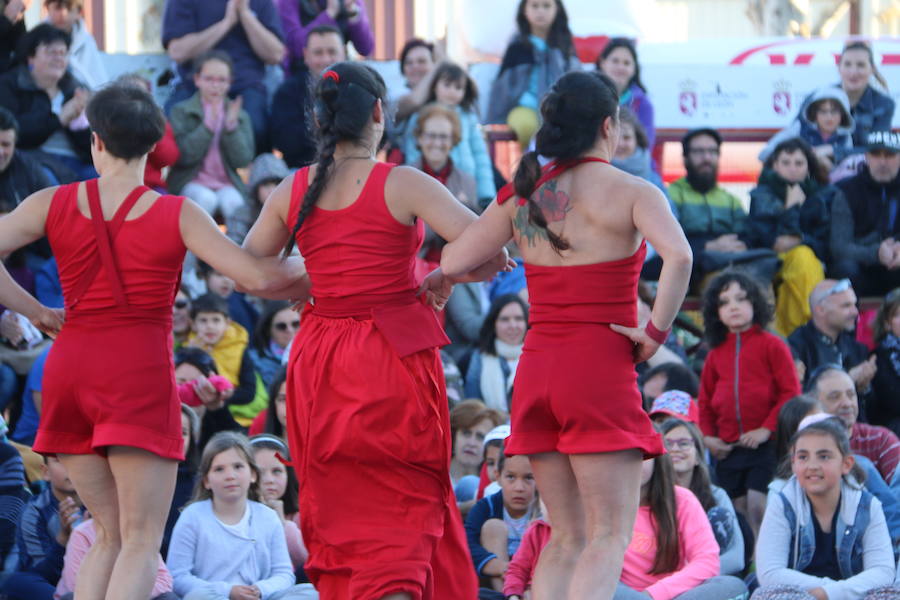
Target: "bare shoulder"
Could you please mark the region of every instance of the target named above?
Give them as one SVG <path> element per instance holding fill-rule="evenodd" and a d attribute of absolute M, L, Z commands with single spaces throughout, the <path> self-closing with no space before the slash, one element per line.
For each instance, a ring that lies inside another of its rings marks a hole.
<path fill-rule="evenodd" d="M 387 179 L 387 185 L 398 190 L 404 190 L 407 186 L 428 187 L 433 186 L 434 179 L 420 170 L 414 167 L 406 165 L 398 165 L 392 169 Z"/>
<path fill-rule="evenodd" d="M 41 212 L 42 211 L 46 212 L 49 208 L 54 196 L 61 186 L 52 186 L 54 187 L 45 188 L 29 195 L 20 205 L 24 210 Z"/>

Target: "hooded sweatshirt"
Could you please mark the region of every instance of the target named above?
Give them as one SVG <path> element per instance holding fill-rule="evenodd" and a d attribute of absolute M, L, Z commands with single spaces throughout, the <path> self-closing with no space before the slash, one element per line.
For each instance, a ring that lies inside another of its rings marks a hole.
<path fill-rule="evenodd" d="M 830 144 L 834 149 L 835 164 L 853 152 L 852 135 L 855 125 L 851 112 L 849 100 L 846 93 L 841 88 L 832 86 L 824 86 L 815 90 L 802 108 L 796 119 L 787 127 L 772 137 L 759 155 L 759 160 L 765 162 L 779 143 L 796 137 L 802 139 L 814 147 L 824 144 Z M 841 121 L 836 131 L 827 138 L 823 137 L 816 124 L 813 110 L 815 103 L 827 99 L 835 101 L 840 105 L 842 114 Z"/>

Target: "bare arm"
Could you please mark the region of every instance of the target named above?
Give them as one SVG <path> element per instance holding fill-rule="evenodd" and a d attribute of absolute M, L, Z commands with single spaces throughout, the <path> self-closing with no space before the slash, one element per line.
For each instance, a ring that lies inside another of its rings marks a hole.
<path fill-rule="evenodd" d="M 436 68 L 437 62 L 434 68 L 425 76 L 406 94 L 400 97 L 397 101 L 397 106 L 395 118 L 398 122 L 404 120 L 410 116 L 423 106 L 427 100 Z"/>
<path fill-rule="evenodd" d="M 235 0 L 229 0 L 223 19 L 207 28 L 201 31 L 170 40 L 167 47 L 167 53 L 172 60 L 180 64 L 191 60 L 213 48 L 232 28 L 238 22 L 235 4 Z"/>
<path fill-rule="evenodd" d="M 282 59 L 285 52 L 285 46 L 278 37 L 267 28 L 263 24 L 249 7 L 249 2 L 245 0 L 240 15 L 240 22 L 246 33 L 250 44 L 255 54 L 267 64 L 278 64 Z"/>
<path fill-rule="evenodd" d="M 302 260 L 298 257 L 282 260 L 276 256 L 258 258 L 252 254 L 243 250 L 232 241 L 223 235 L 209 214 L 190 200 L 186 200 L 182 208 L 180 224 L 182 237 L 186 246 L 199 258 L 236 282 L 251 294 L 267 297 L 272 294 L 291 287 L 304 278 L 305 272 Z"/>

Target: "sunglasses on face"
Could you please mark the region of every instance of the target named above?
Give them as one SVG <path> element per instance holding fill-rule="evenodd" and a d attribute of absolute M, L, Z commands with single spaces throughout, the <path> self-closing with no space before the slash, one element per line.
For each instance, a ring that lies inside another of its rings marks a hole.
<path fill-rule="evenodd" d="M 298 329 L 300 325 L 299 319 L 290 322 L 290 323 L 285 322 L 281 322 L 273 323 L 273 327 L 277 330 L 283 332 L 289 329 Z"/>
<path fill-rule="evenodd" d="M 184 309 L 188 307 L 189 305 L 189 300 L 179 299 L 174 301 L 174 308 L 179 309 Z"/>

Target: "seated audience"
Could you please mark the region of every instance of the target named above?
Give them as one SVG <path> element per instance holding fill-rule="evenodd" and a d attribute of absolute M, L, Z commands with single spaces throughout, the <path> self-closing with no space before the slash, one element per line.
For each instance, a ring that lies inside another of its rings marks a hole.
<path fill-rule="evenodd" d="M 480 400 L 466 400 L 456 405 L 450 412 L 450 420 L 452 447 L 450 475 L 458 503 L 466 510 L 472 505 L 479 485 L 479 473 L 485 452 L 483 445 L 487 434 L 504 421 L 503 415 L 495 409 L 488 408 Z"/>
<path fill-rule="evenodd" d="M 287 413 L 286 398 L 286 369 L 282 366 L 278 373 L 276 373 L 268 388 L 269 405 L 266 409 L 260 412 L 249 427 L 249 435 L 255 435 L 265 433 L 271 434 L 281 438 L 287 438 L 286 429 L 287 425 L 286 420 Z"/>
<path fill-rule="evenodd" d="M 885 482 L 892 485 L 900 456 L 900 439 L 887 428 L 858 422 L 860 408 L 856 388 L 853 381 L 845 371 L 835 364 L 822 367 L 815 372 L 809 383 L 809 391 L 818 401 L 824 412 L 840 418 L 846 427 L 853 453 L 863 455 L 874 463 Z"/>
<path fill-rule="evenodd" d="M 797 137 L 810 145 L 820 163 L 829 172 L 853 151 L 852 135 L 854 123 L 846 93 L 840 87 L 826 86 L 817 89 L 811 95 L 796 119 L 790 125 L 773 136 L 759 155 L 760 161 L 767 162 L 775 148 L 783 142 Z"/>
<path fill-rule="evenodd" d="M 644 461 L 641 478 L 640 503 L 631 540 L 625 553 L 620 582 L 612 600 L 641 600 L 649 596 L 655 600 L 714 600 L 740 598 L 747 592 L 744 583 L 738 578 L 720 574 L 719 548 L 703 507 L 691 491 L 676 484 L 670 456 L 665 455 Z"/>
<path fill-rule="evenodd" d="M 284 61 L 285 70 L 293 73 L 305 59 L 308 37 L 313 30 L 320 27 L 328 27 L 339 31 L 343 40 L 351 43 L 358 54 L 363 57 L 370 55 L 374 48 L 374 37 L 366 10 L 366 3 L 361 0 L 275 0 L 282 25 L 287 52 Z"/>
<path fill-rule="evenodd" d="M 440 63 L 431 76 L 431 84 L 425 101 L 429 103 L 437 102 L 452 109 L 459 118 L 458 140 L 452 147 L 450 154 L 452 165 L 446 165 L 445 168 L 457 169 L 475 178 L 478 197 L 469 197 L 465 203 L 481 208 L 487 206 L 493 198 L 496 192 L 494 181 L 493 166 L 481 128 L 476 108 L 478 93 L 476 84 L 460 66 L 449 62 Z M 419 116 L 415 114 L 410 119 L 403 149 L 405 163 L 415 165 L 419 163 L 421 157 L 418 145 L 421 139 L 416 135 Z M 439 179 L 440 175 L 433 173 Z"/>
<path fill-rule="evenodd" d="M 263 153 L 256 157 L 250 167 L 248 185 L 249 201 L 242 205 L 233 215 L 227 235 L 237 243 L 241 243 L 249 230 L 256 221 L 263 206 L 271 193 L 280 182 L 290 174 L 288 168 L 283 160 L 270 153 Z"/>
<path fill-rule="evenodd" d="M 22 394 L 22 405 L 20 414 L 11 437 L 16 442 L 29 446 L 33 445 L 39 424 L 42 404 L 42 386 L 44 367 L 52 345 L 48 344 L 32 364 L 27 376 Z"/>
<path fill-rule="evenodd" d="M 676 484 L 693 492 L 707 515 L 716 540 L 719 546 L 720 574 L 737 575 L 745 569 L 744 540 L 734 507 L 727 493 L 721 488 L 711 483 L 709 473 L 705 460 L 704 447 L 701 434 L 695 424 L 676 418 L 669 418 L 659 426 L 665 446 L 670 457 Z"/>
<path fill-rule="evenodd" d="M 405 132 L 407 119 L 425 104 L 431 81 L 431 75 L 436 65 L 435 45 L 419 38 L 413 38 L 405 42 L 399 53 L 400 71 L 404 78 L 405 87 L 401 94 L 396 90 L 390 90 L 389 95 L 396 108 L 393 139 Z"/>
<path fill-rule="evenodd" d="M 876 372 L 872 381 L 873 401 L 867 407 L 867 416 L 871 423 L 884 426 L 890 429 L 896 434 L 900 435 L 900 365 L 900 289 L 895 289 L 885 297 L 874 322 L 874 340 L 876 344 Z"/>
<path fill-rule="evenodd" d="M 248 300 L 246 295 L 235 290 L 235 282 L 225 275 L 217 271 L 210 265 L 202 261 L 198 261 L 196 272 L 204 287 L 206 292 L 217 295 L 227 302 L 229 317 L 244 328 L 247 332 L 254 331 L 259 317 L 258 309 Z"/>
<path fill-rule="evenodd" d="M 652 402 L 647 412 L 652 421 L 658 426 L 672 419 L 685 421 L 695 426 L 699 425 L 699 405 L 688 393 L 672 389 L 659 394 Z"/>
<path fill-rule="evenodd" d="M 694 255 L 692 282 L 698 285 L 705 275 L 724 268 L 747 250 L 745 235 L 747 215 L 739 199 L 718 186 L 718 171 L 722 138 L 716 130 L 708 128 L 690 130 L 682 139 L 683 158 L 687 176 L 673 182 L 668 189 L 670 199 L 677 209 L 677 217 L 691 246 Z"/>
<path fill-rule="evenodd" d="M 249 356 L 266 387 L 270 386 L 282 369 L 282 362 L 287 348 L 300 327 L 300 316 L 288 302 L 273 302 L 259 320 L 248 350 Z"/>
<path fill-rule="evenodd" d="M 26 32 L 25 13 L 28 7 L 26 0 L 4 0 L 0 5 L 0 75 L 14 66 L 14 55 L 17 45 Z"/>
<path fill-rule="evenodd" d="M 857 306 L 857 297 L 849 280 L 836 281 L 829 279 L 821 282 L 814 288 L 809 298 L 811 318 L 806 324 L 797 328 L 787 339 L 795 355 L 803 364 L 806 377 L 803 383 L 806 388 L 811 375 L 821 365 L 837 363 L 846 369 L 861 393 L 867 391 L 876 371 L 875 358 L 867 359 L 869 353 L 865 345 L 856 340 L 854 332 L 859 314 Z"/>
<path fill-rule="evenodd" d="M 43 4 L 47 14 L 46 22 L 67 33 L 71 36 L 71 44 L 69 50 L 69 68 L 76 79 L 85 84 L 90 90 L 96 90 L 110 80 L 103 61 L 102 55 L 92 34 L 87 28 L 83 15 L 83 0 L 44 0 Z"/>
<path fill-rule="evenodd" d="M 659 188 L 668 196 L 667 191 L 659 174 L 653 169 L 652 148 L 647 132 L 635 113 L 627 107 L 620 107 L 619 120 L 619 139 L 611 163 L 618 168 L 652 183 Z"/>
<path fill-rule="evenodd" d="M 173 305 L 173 347 L 176 351 L 182 347 L 187 341 L 191 332 L 190 310 L 191 298 L 183 284 L 177 291 Z"/>
<path fill-rule="evenodd" d="M 465 371 L 472 352 L 478 341 L 482 325 L 490 306 L 489 290 L 491 285 L 487 282 L 474 282 L 455 285 L 445 308 L 445 330 L 452 343 L 445 349 L 460 366 Z"/>
<path fill-rule="evenodd" d="M 14 115 L 6 108 L 0 107 L 0 213 L 6 213 L 10 212 L 29 195 L 43 188 L 50 187 L 51 183 L 46 174 L 39 163 L 26 153 L 17 150 L 19 131 L 18 123 Z"/>
<path fill-rule="evenodd" d="M 541 516 L 532 520 L 522 539 L 518 550 L 510 560 L 504 578 L 503 594 L 506 600 L 524 600 L 530 589 L 536 567 L 541 553 L 550 540 L 551 534 L 550 518 L 541 500 Z"/>
<path fill-rule="evenodd" d="M 503 578 L 508 568 L 510 560 L 518 550 L 529 524 L 537 514 L 536 487 L 530 463 L 526 456 L 505 456 L 501 455 L 498 465 L 500 491 L 477 502 L 472 508 L 465 521 L 465 529 L 471 556 L 477 574 L 489 579 L 492 588 L 497 591 L 503 590 Z"/>
<path fill-rule="evenodd" d="M 630 39 L 622 37 L 614 37 L 609 40 L 595 62 L 598 71 L 608 76 L 615 84 L 619 97 L 619 104 L 635 114 L 645 132 L 648 142 L 648 147 L 652 149 L 655 142 L 655 130 L 654 109 L 640 76 L 640 67 L 634 42 Z"/>
<path fill-rule="evenodd" d="M 190 98 L 173 106 L 169 117 L 180 155 L 168 176 L 168 186 L 171 193 L 190 197 L 212 215 L 221 214 L 227 228 L 236 212 L 247 203 L 247 189 L 237 170 L 250 164 L 254 156 L 253 132 L 249 116 L 242 108 L 241 97 L 229 101 L 226 95 L 227 87 L 232 75 L 231 59 L 222 51 L 214 51 L 197 58 L 194 79 L 198 91 Z"/>
<path fill-rule="evenodd" d="M 859 294 L 881 296 L 900 285 L 900 194 L 900 134 L 888 132 L 874 132 L 869 135 L 865 164 L 857 175 L 838 182 L 832 206 L 832 223 L 830 241 L 833 262 L 830 271 L 837 278 L 849 278 Z"/>
<path fill-rule="evenodd" d="M 672 390 L 679 390 L 687 393 L 693 398 L 697 398 L 699 394 L 699 378 L 695 372 L 682 363 L 669 362 L 659 365 L 648 370 L 642 375 L 639 381 L 642 393 L 648 405 L 664 392 Z"/>
<path fill-rule="evenodd" d="M 228 55 L 234 66 L 228 83 L 223 84 L 230 98 L 241 97 L 243 110 L 249 115 L 257 151 L 251 150 L 251 158 L 257 152 L 265 151 L 267 147 L 268 110 L 269 100 L 264 82 L 265 66 L 279 64 L 286 54 L 280 20 L 273 0 L 245 0 L 228 2 L 210 2 L 206 0 L 168 0 L 165 5 L 162 27 L 162 43 L 170 58 L 178 64 L 178 81 L 166 104 L 166 111 L 170 112 L 174 105 L 191 97 L 196 91 L 195 82 L 191 76 L 194 60 L 211 50 L 219 50 Z"/>
<path fill-rule="evenodd" d="M 18 122 L 17 146 L 24 150 L 41 151 L 41 163 L 49 162 L 48 167 L 60 182 L 65 182 L 96 177 L 96 172 L 91 165 L 90 146 L 91 135 L 84 112 L 89 92 L 68 70 L 68 52 L 72 41 L 68 34 L 48 24 L 41 24 L 28 32 L 20 45 L 19 65 L 0 77 L 0 105 L 12 112 Z"/>
<path fill-rule="evenodd" d="M 163 534 L 160 552 L 164 561 L 167 556 L 171 535 L 181 511 L 189 501 L 196 483 L 199 462 L 201 427 L 201 421 L 194 409 L 182 403 L 181 408 L 181 431 L 184 444 L 183 449 L 185 457 L 178 463 L 175 488 Z M 209 419 L 214 410 L 205 405 L 204 420 Z M 182 379 L 186 370 L 182 369 Z M 228 411 L 220 409 L 220 412 L 228 413 Z M 208 433 L 207 440 L 212 435 Z M 237 424 L 230 420 L 236 426 Z"/>
<path fill-rule="evenodd" d="M 787 600 L 805 592 L 814 598 L 831 600 L 898 597 L 900 588 L 884 589 L 893 582 L 896 570 L 891 542 L 879 501 L 859 486 L 860 473 L 856 470 L 845 431 L 829 419 L 802 427 L 791 439 L 790 450 L 793 475 L 767 508 L 757 544 L 757 576 L 762 587 L 755 593 L 754 598 L 768 600 Z M 873 597 L 867 595 L 879 589 Z"/>
<path fill-rule="evenodd" d="M 830 203 L 833 187 L 822 188 L 828 181 L 827 175 L 820 166 L 811 147 L 801 139 L 793 138 L 779 143 L 767 159 L 757 185 L 751 192 L 750 217 L 747 222 L 746 240 L 751 247 L 772 249 L 783 262 L 775 278 L 775 329 L 781 336 L 787 336 L 811 318 L 808 299 L 814 287 L 825 278 L 823 263 L 828 260 L 828 239 L 830 228 Z"/>
<path fill-rule="evenodd" d="M 0 578 L 6 571 L 5 565 L 9 556 L 14 553 L 14 547 L 16 543 L 17 531 L 22 512 L 31 495 L 27 491 L 27 483 L 23 461 L 17 449 L 6 438 L 7 428 L 5 420 L 0 414 Z"/>
<path fill-rule="evenodd" d="M 497 298 L 493 301 L 480 330 L 478 346 L 469 362 L 466 378 L 465 394 L 467 398 L 481 399 L 488 407 L 509 414 L 512 395 L 512 388 L 528 325 L 528 307 L 518 294 L 508 294 Z"/>
<path fill-rule="evenodd" d="M 330 26 L 324 25 L 312 28 L 305 37 L 305 44 L 303 52 L 303 61 L 285 81 L 280 85 L 273 98 L 271 110 L 272 115 L 270 131 L 270 138 L 275 149 L 280 151 L 288 167 L 295 169 L 305 166 L 314 162 L 317 150 L 312 119 L 314 115 L 312 90 L 315 82 L 330 65 L 345 60 L 346 56 L 344 43 L 340 31 Z"/>

